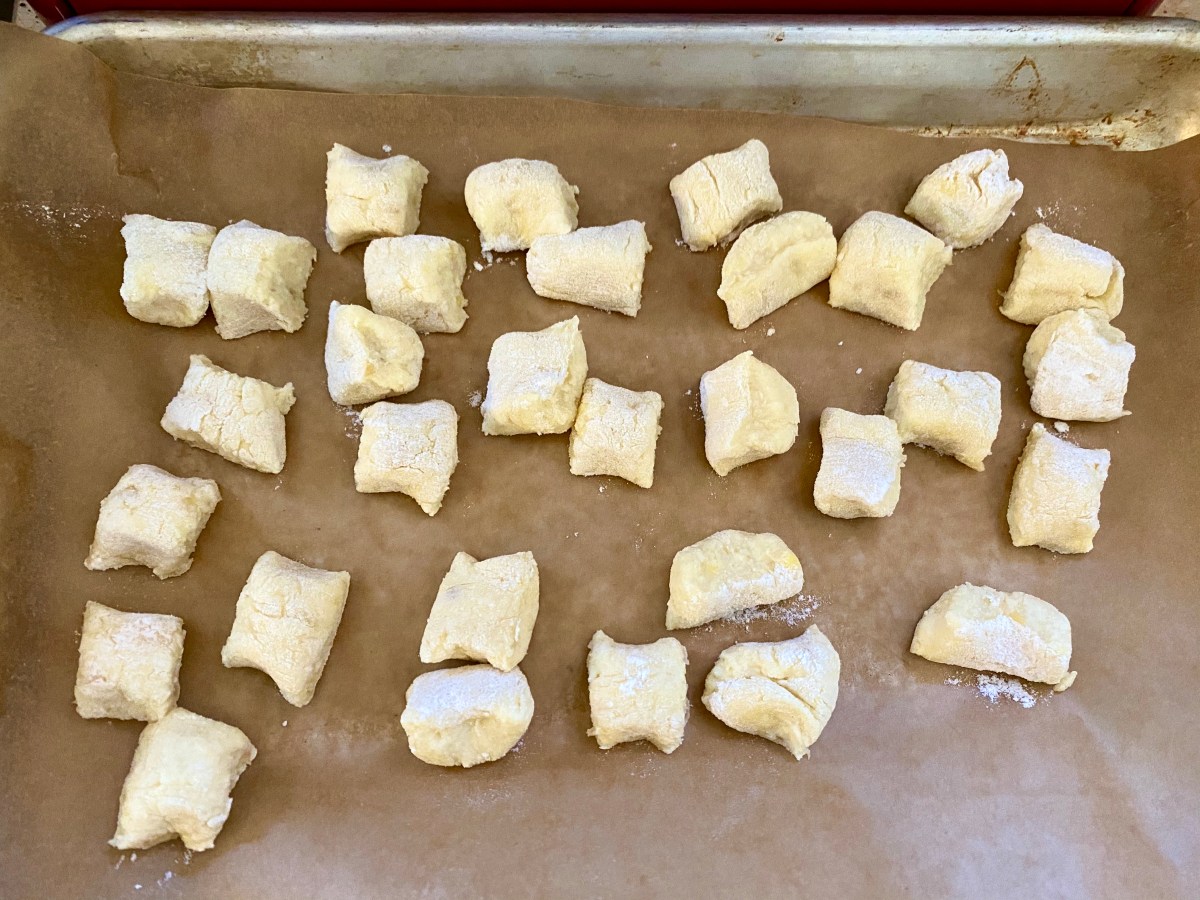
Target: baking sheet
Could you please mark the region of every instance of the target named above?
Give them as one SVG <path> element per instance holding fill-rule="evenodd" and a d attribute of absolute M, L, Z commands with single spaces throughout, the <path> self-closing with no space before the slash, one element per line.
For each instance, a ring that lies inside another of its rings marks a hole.
<path fill-rule="evenodd" d="M 79 48 L 0 28 L 0 584 L 4 599 L 0 744 L 0 894 L 7 896 L 499 896 L 1195 896 L 1200 785 L 1195 547 L 1196 542 L 1200 301 L 1194 270 L 1200 191 L 1200 142 L 1143 154 L 1005 144 L 1026 195 L 995 241 L 959 255 L 931 292 L 923 327 L 912 335 L 828 306 L 823 285 L 742 333 L 729 329 L 715 292 L 722 255 L 682 249 L 666 181 L 698 157 L 757 136 L 767 143 L 786 207 L 821 211 L 839 233 L 866 208 L 898 213 L 921 175 L 978 142 L 924 139 L 838 123 L 761 115 L 624 109 L 550 100 L 353 96 L 188 87 L 112 73 Z M 407 152 L 430 168 L 420 231 L 451 236 L 468 247 L 469 323 L 458 336 L 430 335 L 422 384 L 408 399 L 445 398 L 460 411 L 460 463 L 442 512 L 431 520 L 403 495 L 358 496 L 352 486 L 356 423 L 325 394 L 322 349 L 329 301 L 363 301 L 360 246 L 337 257 L 322 241 L 324 153 L 335 139 L 366 153 Z M 1071 426 L 1071 439 L 1113 451 L 1096 550 L 1080 559 L 1010 546 L 1003 517 L 1012 471 L 1032 416 L 1019 362 L 1029 330 L 996 313 L 1024 226 L 1039 220 L 1114 251 L 1127 267 L 1127 308 L 1116 321 L 1140 348 L 1122 422 Z M 89 598 L 131 610 L 179 613 L 187 624 L 181 705 L 242 727 L 260 751 L 234 791 L 233 813 L 213 852 L 189 855 L 175 842 L 132 856 L 106 847 L 139 723 L 80 720 L 70 703 L 82 606 Z M 519 749 L 500 762 L 463 772 L 428 767 L 409 755 L 398 721 L 429 605 L 455 551 L 484 556 L 531 548 L 541 565 L 542 610 L 525 663 L 538 711 Z M 679 634 L 689 650 L 693 715 L 683 747 L 669 758 L 642 744 L 600 752 L 586 735 L 585 644 L 597 627 L 626 642 L 661 637 L 670 557 L 684 545 L 726 527 L 777 531 L 805 564 L 806 596 L 756 621 L 722 623 Z M 134 322 L 122 310 L 120 216 L 133 210 L 218 224 L 243 218 L 310 239 L 320 248 L 304 329 L 223 342 L 206 323 L 183 331 Z M 491 341 L 506 330 L 539 328 L 578 313 L 594 376 L 665 396 L 655 488 L 568 475 L 565 437 L 484 438 L 476 409 Z M 948 367 L 989 369 L 1004 382 L 1004 420 L 985 473 L 910 447 L 899 507 L 891 520 L 832 521 L 811 506 L 823 406 L 878 413 L 899 362 L 910 357 Z M 471 167 L 514 154 L 552 159 L 580 190 L 581 226 L 644 218 L 652 243 L 642 313 L 634 320 L 535 297 L 517 255 L 483 261 L 460 192 Z M 1057 697 L 1035 688 L 1032 706 L 982 697 L 973 676 L 905 653 L 917 617 L 944 589 L 966 580 L 1038 594 L 1059 606 L 1074 623 L 1076 686 Z M 289 707 L 263 673 L 219 665 L 238 592 L 255 558 L 267 549 L 354 575 L 346 614 L 313 704 Z M 727 730 L 699 705 L 700 684 L 718 651 L 736 640 L 789 638 L 814 621 L 829 635 L 844 661 L 840 704 L 809 760 L 797 763 L 777 745 Z M 160 583 L 143 568 L 94 573 L 83 568 L 99 502 L 130 463 L 216 478 L 224 495 L 186 576 Z M 238 372 L 297 387 L 283 475 L 260 475 L 172 441 L 156 424 L 194 351 Z M 792 452 L 718 478 L 704 463 L 697 385 L 702 372 L 749 348 L 797 385 L 801 436 Z"/>

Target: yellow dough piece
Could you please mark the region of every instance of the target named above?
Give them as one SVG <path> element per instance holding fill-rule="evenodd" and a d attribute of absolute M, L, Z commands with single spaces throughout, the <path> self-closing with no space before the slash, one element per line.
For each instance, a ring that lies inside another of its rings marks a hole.
<path fill-rule="evenodd" d="M 571 474 L 584 476 L 605 475 L 619 477 L 643 488 L 652 488 L 657 440 L 661 431 L 660 422 L 663 405 L 662 397 L 654 391 L 637 392 L 609 384 L 594 378 L 588 378 L 585 383 L 576 418 L 569 440 L 569 461 Z"/>
<path fill-rule="evenodd" d="M 735 238 L 745 227 L 764 216 L 782 210 L 782 199 L 770 169 L 768 149 L 760 140 L 752 139 L 736 149 L 704 157 L 671 179 L 669 187 L 677 210 L 684 242 L 694 251 L 701 251 Z"/>
<path fill-rule="evenodd" d="M 458 415 L 453 406 L 441 399 L 412 404 L 377 402 L 361 412 L 362 430 L 354 473 L 356 489 L 362 493 L 399 492 L 412 497 L 426 514 L 433 516 L 439 511 L 458 461 L 457 435 Z"/>
<path fill-rule="evenodd" d="M 982 471 L 998 432 L 1001 416 L 1001 384 L 996 377 L 987 372 L 949 370 L 907 359 L 902 364 L 888 391 L 885 412 L 896 424 L 902 443 L 914 443 L 954 457 L 972 469 Z"/>
<path fill-rule="evenodd" d="M 458 333 L 468 317 L 465 308 L 468 302 L 462 290 L 466 267 L 466 252 L 460 244 L 447 238 L 427 235 L 413 235 L 405 237 L 377 239 L 368 244 L 364 257 L 365 293 L 375 313 L 397 319 L 422 333 Z"/>
<path fill-rule="evenodd" d="M 121 233 L 125 244 L 126 256 L 120 293 L 127 311 L 133 317 L 146 322 L 177 327 L 193 326 L 205 316 L 210 302 L 206 273 L 210 248 L 217 233 L 214 227 L 200 223 L 166 220 L 143 214 L 124 215 Z"/>
<path fill-rule="evenodd" d="M 536 238 L 546 235 L 564 235 L 577 227 L 578 205 L 576 199 L 578 189 L 565 180 L 555 165 L 545 161 L 514 158 L 485 164 L 472 171 L 466 179 L 464 194 L 468 211 L 479 230 L 481 250 L 501 252 L 528 249 Z"/>
<path fill-rule="evenodd" d="M 646 256 L 651 250 L 644 223 L 630 220 L 608 226 L 581 228 L 568 234 L 539 236 L 532 241 L 526 259 L 527 279 L 534 292 L 542 297 L 571 302 L 635 317 L 640 309 Z"/>
<path fill-rule="evenodd" d="M 229 341 L 266 330 L 298 331 L 307 315 L 304 291 L 316 257 L 315 247 L 304 238 L 285 235 L 244 220 L 220 229 L 213 241 L 208 258 L 207 281 L 218 334 Z"/>
<path fill-rule="evenodd" d="M 795 389 L 777 370 L 754 357 L 753 351 L 745 351 L 703 375 L 700 384 L 701 408 L 705 425 L 705 456 L 717 475 L 724 476 L 742 465 L 786 452 L 792 447 L 798 434 L 799 408 Z"/>
<path fill-rule="evenodd" d="M 486 395 L 481 406 L 483 433 L 488 435 L 553 434 L 567 432 L 575 421 L 587 373 L 587 355 L 577 316 L 535 332 L 509 332 L 498 337 L 493 343 L 488 360 L 489 377 Z"/>
<path fill-rule="evenodd" d="M 1107 322 L 1102 314 L 1087 310 L 1073 310 L 1052 315 L 1039 324 L 1028 341 L 1024 356 L 1024 369 L 1031 388 L 1031 407 L 1037 414 L 1051 419 L 1089 421 L 1110 421 L 1129 414 L 1124 408 L 1124 399 L 1128 384 L 1129 372 L 1136 355 L 1135 346 L 1126 341 L 1124 333 Z"/>
<path fill-rule="evenodd" d="M 326 194 L 326 237 L 331 248 L 338 253 L 354 243 L 379 237 L 411 235 L 417 230 L 423 189 L 428 179 L 428 171 L 420 162 L 402 155 L 380 159 L 364 156 L 336 142 L 327 155 Z"/>
<path fill-rule="evenodd" d="M 1053 315 L 1064 311 L 1086 309 L 1095 311 L 1107 321 L 1115 317 L 1122 309 L 1124 269 L 1118 260 L 1108 252 L 1056 232 L 1041 223 L 1030 226 L 1023 234 L 1013 279 L 1000 308 L 1002 314 L 1018 322 L 1035 325 Z"/>
<path fill-rule="evenodd" d="M 401 321 L 374 313 L 364 307 L 333 302 L 330 306 L 325 352 L 328 390 L 333 400 L 340 405 L 356 405 L 406 393 L 416 388 L 419 382 L 424 356 L 424 348 L 416 332 Z"/>
<path fill-rule="evenodd" d="M 674 638 L 663 638 L 649 644 L 635 645 L 615 642 L 602 631 L 596 631 L 590 641 L 587 662 L 589 701 L 592 725 L 587 734 L 596 738 L 599 748 L 605 751 L 620 743 L 647 740 L 669 755 L 682 744 L 689 715 L 686 674 L 687 652 L 684 646 Z"/>
<path fill-rule="evenodd" d="M 1023 183 L 1009 177 L 1009 162 L 1003 150 L 984 149 L 966 153 L 938 167 L 923 179 L 904 211 L 954 250 L 979 246 L 990 238 L 1003 226 L 1023 192 Z"/>
<path fill-rule="evenodd" d="M 122 612 L 89 600 L 85 607 L 74 696 L 78 714 L 84 718 L 106 718 L 157 721 L 175 707 L 179 692 L 178 673 L 183 651 L 185 631 L 183 620 L 173 615 Z"/>
<path fill-rule="evenodd" d="M 898 502 L 905 456 L 896 423 L 886 416 L 858 414 L 835 408 L 826 408 L 821 415 L 822 460 L 814 486 L 814 502 L 820 512 L 835 518 L 890 517 Z"/>

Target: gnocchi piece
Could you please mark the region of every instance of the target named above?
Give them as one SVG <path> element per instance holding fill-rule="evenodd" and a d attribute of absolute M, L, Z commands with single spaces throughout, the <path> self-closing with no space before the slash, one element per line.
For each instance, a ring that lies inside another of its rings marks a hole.
<path fill-rule="evenodd" d="M 172 437 L 246 467 L 264 473 L 277 474 L 282 471 L 286 458 L 285 416 L 295 402 L 294 388 L 290 382 L 280 388 L 251 377 L 238 375 L 216 366 L 206 356 L 193 354 L 181 388 L 167 406 L 160 424 Z"/>
<path fill-rule="evenodd" d="M 508 159 L 486 164 L 473 170 L 466 179 L 464 194 L 469 214 L 479 230 L 481 250 L 503 252 L 528 249 L 536 238 L 547 235 L 564 235 L 576 229 L 578 209 L 576 198 L 578 188 L 569 184 L 553 164 L 542 160 Z"/>
<path fill-rule="evenodd" d="M 1022 324 L 1037 325 L 1050 316 L 1069 310 L 1094 310 L 1108 322 L 1122 310 L 1124 269 L 1118 260 L 1106 251 L 1053 231 L 1039 222 L 1029 227 L 1023 234 L 1013 279 L 1000 308 L 1002 314 Z"/>
<path fill-rule="evenodd" d="M 350 574 L 345 571 L 329 571 L 305 565 L 269 550 L 257 559 L 238 598 L 233 626 L 221 652 L 222 663 L 226 668 L 247 667 L 263 671 L 274 681 L 284 699 L 296 707 L 306 706 L 311 700 L 327 662 L 344 609 L 350 585 Z"/>
<path fill-rule="evenodd" d="M 178 477 L 152 465 L 138 464 L 129 468 L 102 502 L 92 543 L 84 565 L 89 569 L 101 571 L 136 565 L 148 567 L 160 580 L 181 575 L 190 569 L 197 540 L 221 498 L 217 483 L 209 479 Z"/>
<path fill-rule="evenodd" d="M 620 743 L 647 740 L 669 755 L 682 744 L 689 715 L 686 674 L 687 649 L 675 638 L 663 638 L 649 644 L 637 645 L 618 643 L 602 631 L 596 631 L 590 641 L 587 662 L 589 701 L 592 725 L 587 734 L 596 738 L 599 748 L 605 751 Z"/>
<path fill-rule="evenodd" d="M 724 261 L 718 296 L 726 305 L 730 324 L 737 329 L 744 329 L 829 277 L 834 267 L 837 245 L 832 228 L 825 218 L 815 213 L 794 210 L 748 228 L 735 240 Z"/>
<path fill-rule="evenodd" d="M 526 655 L 539 609 L 539 571 L 532 553 L 525 551 L 479 561 L 464 552 L 457 553 L 440 586 L 426 625 L 420 647 L 420 660 L 426 664 L 454 660 L 469 660 L 485 662 L 502 671 L 513 670 Z"/>
<path fill-rule="evenodd" d="M 1019 592 L 1002 592 L 992 588 L 966 583 L 948 590 L 924 613 L 915 630 L 910 652 L 934 662 L 980 670 L 999 672 L 1036 682 L 1053 685 L 1056 691 L 1065 690 L 1073 683 L 1076 673 L 1069 671 L 1072 644 L 1070 621 L 1053 605 L 1037 597 Z"/>
<path fill-rule="evenodd" d="M 754 357 L 753 351 L 745 351 L 702 376 L 700 384 L 701 408 L 705 426 L 705 453 L 710 466 L 722 477 L 742 465 L 786 452 L 792 447 L 798 434 L 799 410 L 796 390 L 777 370 Z"/>
<path fill-rule="evenodd" d="M 334 402 L 347 406 L 371 402 L 412 391 L 419 383 L 425 350 L 417 333 L 402 321 L 377 314 L 361 306 L 341 304 L 334 300 L 330 305 L 325 354 L 328 390 Z"/>
<path fill-rule="evenodd" d="M 486 394 L 481 406 L 483 433 L 489 435 L 542 434 L 564 433 L 574 425 L 587 374 L 587 355 L 577 316 L 535 332 L 509 332 L 498 337 L 493 343 L 488 360 L 489 377 Z"/>
<path fill-rule="evenodd" d="M 307 314 L 304 291 L 316 258 L 316 248 L 304 238 L 286 235 L 244 220 L 220 229 L 213 241 L 208 258 L 207 283 L 219 335 L 227 341 L 265 330 L 282 330 L 291 334 L 301 327 Z"/>
<path fill-rule="evenodd" d="M 418 229 L 422 194 L 430 173 L 420 162 L 402 155 L 379 159 L 360 154 L 336 142 L 327 154 L 326 195 L 326 237 L 331 248 L 339 253 L 352 244 L 380 237 L 411 235 Z"/>
<path fill-rule="evenodd" d="M 214 227 L 200 223 L 166 220 L 148 215 L 135 214 L 124 216 L 121 232 L 125 244 L 126 256 L 120 293 L 129 315 L 142 321 L 176 327 L 185 327 L 197 324 L 207 312 L 210 300 L 206 276 L 209 251 L 217 232 Z"/>
<path fill-rule="evenodd" d="M 1058 553 L 1085 553 L 1091 551 L 1094 537 L 1098 531 L 1101 494 L 1110 466 L 1109 450 L 1091 450 L 1075 446 L 1049 433 L 1041 423 L 1036 423 L 1031 430 L 1015 474 L 1007 514 L 1011 538 L 1015 547 L 1036 545 Z"/>
<path fill-rule="evenodd" d="M 681 225 L 682 238 L 692 251 L 702 251 L 735 238 L 746 226 L 763 217 L 782 210 L 782 199 L 770 169 L 768 149 L 760 140 L 752 139 L 734 150 L 710 155 L 698 161 L 673 178 L 669 185 Z"/>
<path fill-rule="evenodd" d="M 362 430 L 354 473 L 356 490 L 362 493 L 398 492 L 413 498 L 425 513 L 432 516 L 439 511 L 458 461 L 457 435 L 458 431 L 458 415 L 453 406 L 441 399 L 412 404 L 377 402 L 361 412 Z"/>
<path fill-rule="evenodd" d="M 951 261 L 952 250 L 934 235 L 903 219 L 880 212 L 867 212 L 847 228 L 838 245 L 835 267 L 830 277 L 829 305 L 866 315 L 908 330 L 916 330 L 921 324 L 928 291 Z"/>
<path fill-rule="evenodd" d="M 365 294 L 375 312 L 401 321 L 421 333 L 458 333 L 468 317 L 465 308 L 468 302 L 462 290 L 466 269 L 466 252 L 460 244 L 447 238 L 427 235 L 412 236 L 372 240 L 364 254 Z"/>
<path fill-rule="evenodd" d="M 608 226 L 581 228 L 567 234 L 539 236 L 532 241 L 526 259 L 527 279 L 534 292 L 544 298 L 566 301 L 635 317 L 640 309 L 646 256 L 652 250 L 643 222 L 630 220 Z"/>
<path fill-rule="evenodd" d="M 953 457 L 973 469 L 981 472 L 998 432 L 1001 415 L 1001 384 L 996 377 L 987 372 L 949 370 L 907 359 L 902 364 L 888 391 L 884 413 L 896 423 L 901 443 L 914 443 Z"/>
<path fill-rule="evenodd" d="M 826 408 L 821 415 L 822 458 L 814 488 L 814 502 L 820 512 L 835 518 L 887 517 L 893 514 L 898 501 L 905 455 L 896 423 L 888 417 L 879 415 L 862 415 L 836 408 Z"/>
<path fill-rule="evenodd" d="M 762 737 L 782 745 L 798 760 L 803 759 L 829 722 L 837 703 L 841 668 L 839 654 L 819 628 L 814 625 L 794 639 L 770 643 L 739 643 L 723 650 L 706 679 L 701 701 L 718 719 L 735 730 Z"/>
<path fill-rule="evenodd" d="M 585 382 L 577 416 L 569 440 L 570 473 L 583 476 L 604 475 L 619 477 L 648 490 L 653 485 L 656 445 L 661 430 L 660 421 L 663 405 L 662 397 L 654 391 L 638 392 L 608 384 L 596 378 L 588 378 Z"/>
<path fill-rule="evenodd" d="M 231 791 L 258 751 L 239 728 L 176 707 L 161 719 L 146 726 L 140 735 L 130 770 L 121 791 L 116 833 L 108 844 L 119 850 L 141 850 L 178 837 L 189 851 L 198 852 L 212 848 L 232 809 Z"/>
<path fill-rule="evenodd" d="M 754 607 L 774 604 L 795 596 L 802 591 L 804 583 L 803 571 L 799 560 L 781 538 L 771 533 L 751 533 L 735 530 L 722 530 L 682 550 L 674 556 L 670 573 L 670 590 L 666 616 L 666 628 L 670 630 L 687 629 Z"/>
<path fill-rule="evenodd" d="M 938 167 L 921 181 L 905 209 L 906 213 L 953 249 L 964 249 L 980 245 L 989 239 L 1003 226 L 1023 192 L 1023 183 L 1009 176 L 1009 162 L 1003 150 L 982 149 L 964 154 Z"/>
<path fill-rule="evenodd" d="M 1124 408 L 1124 399 L 1128 384 L 1129 372 L 1136 355 L 1135 346 L 1126 341 L 1124 333 L 1107 322 L 1101 314 L 1086 310 L 1073 310 L 1052 315 L 1039 324 L 1028 341 L 1024 355 L 1024 370 L 1031 389 L 1031 407 L 1037 414 L 1053 420 L 1110 421 L 1129 414 Z"/>
<path fill-rule="evenodd" d="M 406 693 L 406 705 L 400 720 L 408 739 L 410 751 L 420 760 L 432 765 L 469 767 L 499 759 L 508 753 L 525 734 L 534 713 L 534 702 L 526 678 L 518 667 L 504 673 L 488 665 L 469 665 L 424 673 L 415 679 Z"/>
<path fill-rule="evenodd" d="M 85 608 L 74 697 L 78 714 L 84 718 L 106 718 L 154 721 L 161 719 L 175 707 L 179 692 L 178 674 L 184 646 L 184 622 L 174 615 L 122 612 L 89 600 Z"/>

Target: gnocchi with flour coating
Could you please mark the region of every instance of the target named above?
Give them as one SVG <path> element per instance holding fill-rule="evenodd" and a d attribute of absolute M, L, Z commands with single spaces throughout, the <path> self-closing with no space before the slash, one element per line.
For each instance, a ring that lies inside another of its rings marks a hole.
<path fill-rule="evenodd" d="M 527 279 L 534 292 L 544 298 L 566 301 L 635 317 L 640 309 L 646 257 L 652 249 L 647 237 L 644 222 L 629 220 L 614 225 L 583 228 L 561 235 L 544 235 L 533 239 L 526 257 Z"/>
<path fill-rule="evenodd" d="M 753 351 L 745 351 L 703 375 L 700 382 L 700 399 L 705 428 L 705 455 L 712 469 L 722 478 L 740 466 L 786 452 L 795 444 L 799 425 L 799 406 L 795 389 L 776 369 L 754 357 Z"/>
<path fill-rule="evenodd" d="M 426 514 L 432 516 L 439 511 L 458 462 L 458 415 L 453 406 L 440 399 L 421 403 L 401 404 L 382 401 L 365 408 L 361 413 L 362 431 L 354 470 L 355 488 L 361 493 L 399 492 L 413 498 Z"/>
<path fill-rule="evenodd" d="M 587 374 L 587 355 L 577 316 L 535 332 L 510 332 L 495 339 L 489 355 L 487 391 L 481 405 L 483 433 L 488 435 L 555 434 L 568 431 L 575 421 Z"/>
<path fill-rule="evenodd" d="M 1107 322 L 1101 314 L 1091 310 L 1070 310 L 1047 317 L 1035 329 L 1026 346 L 1022 364 L 1031 389 L 1030 406 L 1039 415 L 1053 419 L 1104 422 L 1130 414 L 1123 408 L 1130 370 L 1136 355 L 1135 346 L 1125 340 L 1125 334 Z"/>
<path fill-rule="evenodd" d="M 326 188 L 326 238 L 331 248 L 339 253 L 352 244 L 380 237 L 411 235 L 418 229 L 422 194 L 428 179 L 428 170 L 417 160 L 401 155 L 377 159 L 360 154 L 336 142 L 327 155 Z"/>
<path fill-rule="evenodd" d="M 639 392 L 608 384 L 598 379 L 589 378 L 585 381 L 576 419 L 569 440 L 569 466 L 572 474 L 585 476 L 604 475 L 619 477 L 648 490 L 653 485 L 656 447 L 661 428 L 659 424 L 663 407 L 662 397 L 654 391 Z"/>
<path fill-rule="evenodd" d="M 304 292 L 316 258 L 316 248 L 304 238 L 284 234 L 243 220 L 220 230 L 214 239 L 208 256 L 207 283 L 218 334 L 228 341 L 266 330 L 282 330 L 291 334 L 301 327 L 307 315 Z"/>
<path fill-rule="evenodd" d="M 836 408 L 827 408 L 822 412 L 820 423 L 822 458 L 814 486 L 814 502 L 820 512 L 835 518 L 891 517 L 898 502 L 905 456 L 896 423 L 884 415 L 862 415 Z"/>
<path fill-rule="evenodd" d="M 514 158 L 485 164 L 475 169 L 467 176 L 464 192 L 467 209 L 479 232 L 481 250 L 503 252 L 529 249 L 536 238 L 547 235 L 563 235 L 576 230 L 578 207 L 576 196 L 578 188 L 568 183 L 554 164 L 545 161 Z"/>
<path fill-rule="evenodd" d="M 904 211 L 952 249 L 964 249 L 980 245 L 989 239 L 1003 226 L 1023 192 L 1023 183 L 1010 177 L 1008 159 L 1003 150 L 982 149 L 964 154 L 938 167 L 921 181 Z"/>
<path fill-rule="evenodd" d="M 89 600 L 85 607 L 74 696 L 78 714 L 84 718 L 106 718 L 158 721 L 175 707 L 179 692 L 179 668 L 183 652 L 185 632 L 183 620 L 173 615 L 123 612 Z"/>
<path fill-rule="evenodd" d="M 905 360 L 889 388 L 884 413 L 896 423 L 900 439 L 904 443 L 914 443 L 953 457 L 974 470 L 981 471 L 998 433 L 1001 415 L 1001 385 L 998 379 L 986 372 L 948 370 L 911 360 Z"/>
<path fill-rule="evenodd" d="M 143 214 L 124 215 L 121 233 L 125 244 L 126 256 L 120 293 L 129 315 L 142 321 L 176 327 L 187 327 L 197 324 L 207 312 L 210 302 L 207 280 L 208 256 L 218 229 L 201 223 L 166 220 Z"/>
<path fill-rule="evenodd" d="M 746 226 L 763 217 L 782 209 L 782 197 L 770 170 L 768 149 L 760 140 L 752 139 L 736 149 L 704 157 L 671 179 L 669 187 L 678 215 L 683 240 L 692 251 L 702 251 L 735 238 Z"/>
<path fill-rule="evenodd" d="M 605 751 L 621 743 L 645 740 L 669 755 L 681 746 L 689 714 L 686 677 L 687 649 L 675 638 L 663 638 L 648 644 L 637 645 L 618 643 L 602 631 L 596 631 L 589 644 L 587 675 L 592 726 L 587 733 L 596 738 L 599 748 Z"/>

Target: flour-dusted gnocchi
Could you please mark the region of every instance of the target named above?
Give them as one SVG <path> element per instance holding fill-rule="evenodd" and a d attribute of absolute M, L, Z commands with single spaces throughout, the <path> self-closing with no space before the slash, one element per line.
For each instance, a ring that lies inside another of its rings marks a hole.
<path fill-rule="evenodd" d="M 629 220 L 613 225 L 578 229 L 567 234 L 539 236 L 533 240 L 526 257 L 527 280 L 535 293 L 544 298 L 567 301 L 633 317 L 640 309 L 646 256 L 652 250 L 643 222 Z"/>
<path fill-rule="evenodd" d="M 1002 314 L 1018 322 L 1035 325 L 1055 314 L 1070 310 L 1093 310 L 1107 321 L 1115 317 L 1122 309 L 1124 268 L 1111 253 L 1054 231 L 1039 222 L 1031 226 L 1023 234 L 1013 279 L 1000 308 Z"/>
<path fill-rule="evenodd" d="M 736 149 L 704 157 L 671 179 L 669 187 L 677 210 L 684 242 L 694 251 L 701 251 L 734 238 L 750 223 L 782 209 L 782 198 L 770 170 L 768 149 L 760 140 L 751 139 Z"/>
<path fill-rule="evenodd" d="M 819 511 L 834 518 L 887 517 L 893 514 L 899 498 L 902 468 L 906 460 L 896 423 L 888 417 L 879 415 L 862 415 L 836 408 L 826 408 L 821 415 L 822 458 L 814 488 L 814 501 Z"/>
<path fill-rule="evenodd" d="M 85 608 L 74 697 L 78 714 L 84 718 L 106 718 L 157 721 L 175 707 L 179 692 L 178 673 L 183 651 L 185 631 L 183 621 L 174 615 L 122 612 L 89 600 Z"/>
<path fill-rule="evenodd" d="M 990 238 L 1003 226 L 1023 192 L 1023 183 L 1009 176 L 1009 162 L 1003 150 L 984 149 L 966 153 L 938 167 L 921 181 L 904 211 L 951 248 L 964 249 L 980 245 Z"/>
<path fill-rule="evenodd" d="M 618 643 L 602 631 L 596 631 L 590 641 L 587 662 L 589 701 L 592 725 L 587 734 L 596 738 L 599 748 L 605 751 L 620 743 L 647 740 L 669 755 L 682 744 L 689 715 L 686 674 L 687 649 L 675 638 L 663 638 L 649 644 L 638 645 Z"/>
<path fill-rule="evenodd" d="M 1073 310 L 1055 314 L 1042 321 L 1030 336 L 1024 355 L 1024 368 L 1031 390 L 1031 408 L 1038 414 L 1051 419 L 1090 421 L 1110 421 L 1129 414 L 1123 407 L 1130 369 L 1136 356 L 1135 346 L 1126 341 L 1124 333 L 1107 322 L 1102 314 L 1088 310 Z"/>
<path fill-rule="evenodd" d="M 473 170 L 467 177 L 464 192 L 468 212 L 479 230 L 481 250 L 501 252 L 528 249 L 536 238 L 546 235 L 564 235 L 577 227 L 578 204 L 576 198 L 578 188 L 569 184 L 554 164 L 545 161 L 514 158 L 485 164 Z"/>
<path fill-rule="evenodd" d="M 705 452 L 708 462 L 718 475 L 723 476 L 742 465 L 786 452 L 792 447 L 798 434 L 799 410 L 797 394 L 793 386 L 774 368 L 754 357 L 753 351 L 745 351 L 703 375 L 700 384 L 701 408 L 705 426 Z"/>
<path fill-rule="evenodd" d="M 738 643 L 721 653 L 706 679 L 702 702 L 719 719 L 733 729 L 762 737 L 783 745 L 798 761 L 806 756 L 829 722 L 837 702 L 841 667 L 839 654 L 819 628 L 813 624 L 798 638 L 772 643 Z"/>
<path fill-rule="evenodd" d="M 199 322 L 208 310 L 210 300 L 206 276 L 209 252 L 217 231 L 214 227 L 200 223 L 166 220 L 143 214 L 124 215 L 121 233 L 125 243 L 126 256 L 120 295 L 130 316 L 146 322 L 177 327 L 192 326 Z"/>
<path fill-rule="evenodd" d="M 207 283 L 219 336 L 230 340 L 267 330 L 297 331 L 302 325 L 307 314 L 304 291 L 316 258 L 316 248 L 304 238 L 286 235 L 244 220 L 220 229 L 213 241 L 208 258 Z"/>
<path fill-rule="evenodd" d="M 341 304 L 334 300 L 330 305 L 325 354 L 328 390 L 333 400 L 340 405 L 356 405 L 406 393 L 416 388 L 419 382 L 424 356 L 423 346 L 417 332 L 401 321 L 376 314 L 362 306 Z"/>
<path fill-rule="evenodd" d="M 397 319 L 421 333 L 458 333 L 468 318 L 465 308 L 468 301 L 461 290 L 466 270 L 466 252 L 461 245 L 449 238 L 427 235 L 412 235 L 405 237 L 372 240 L 364 253 L 365 295 L 376 313 Z"/>
<path fill-rule="evenodd" d="M 429 172 L 420 162 L 403 155 L 377 159 L 360 154 L 336 142 L 327 155 L 326 194 L 326 237 L 331 248 L 339 253 L 354 243 L 379 237 L 412 235 L 418 228 L 422 194 Z"/>
<path fill-rule="evenodd" d="M 569 440 L 569 465 L 572 474 L 585 476 L 604 475 L 620 477 L 645 489 L 653 486 L 656 445 L 661 429 L 660 422 L 663 405 L 662 397 L 654 391 L 639 392 L 612 385 L 595 378 L 587 378 L 585 383 L 576 418 Z"/>
<path fill-rule="evenodd" d="M 488 435 L 555 434 L 568 431 L 575 421 L 587 374 L 587 355 L 577 316 L 535 332 L 509 332 L 498 337 L 493 343 L 488 360 L 489 377 L 486 394 L 481 406 L 483 433 Z"/>
<path fill-rule="evenodd" d="M 178 477 L 152 465 L 138 464 L 129 468 L 102 502 L 92 543 L 84 565 L 90 570 L 107 570 L 132 565 L 146 566 L 160 579 L 182 575 L 190 569 L 197 540 L 221 498 L 217 483 L 209 479 Z"/>
<path fill-rule="evenodd" d="M 361 412 L 362 430 L 354 473 L 356 489 L 363 493 L 398 492 L 413 498 L 425 513 L 432 516 L 439 511 L 458 462 L 458 415 L 453 406 L 445 401 L 433 400 L 414 404 L 377 402 Z"/>
<path fill-rule="evenodd" d="M 160 424 L 174 438 L 254 470 L 272 474 L 281 472 L 286 459 L 285 416 L 295 402 L 294 388 L 290 382 L 280 388 L 254 378 L 234 374 L 215 365 L 204 355 L 191 355 L 188 369 L 179 391 L 167 406 Z"/>
<path fill-rule="evenodd" d="M 914 443 L 954 457 L 972 469 L 982 471 L 998 432 L 1001 416 L 1001 383 L 988 372 L 948 370 L 907 359 L 902 364 L 888 391 L 885 412 L 896 424 L 902 443 Z"/>
<path fill-rule="evenodd" d="M 343 571 L 329 571 L 305 565 L 269 550 L 256 561 L 238 599 L 232 629 L 222 649 L 221 656 L 223 666 L 256 668 L 267 674 L 275 683 L 284 699 L 293 706 L 302 707 L 310 702 L 326 665 L 344 609 L 350 585 L 350 573 Z"/>

